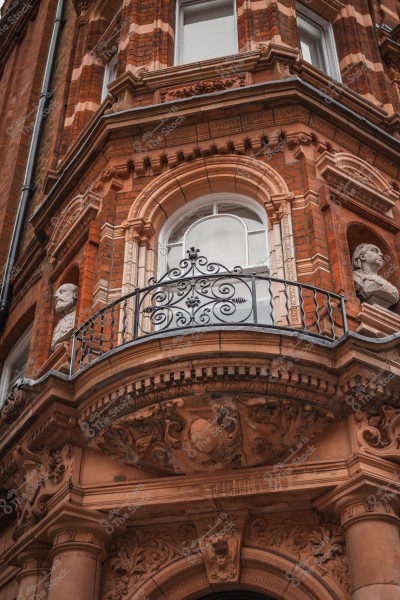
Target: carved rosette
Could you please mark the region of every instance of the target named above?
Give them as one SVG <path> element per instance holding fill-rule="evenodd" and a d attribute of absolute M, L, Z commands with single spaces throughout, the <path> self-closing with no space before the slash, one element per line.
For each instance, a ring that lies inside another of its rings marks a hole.
<path fill-rule="evenodd" d="M 330 578 L 334 580 L 348 593 L 350 592 L 350 581 L 346 543 L 344 533 L 338 523 L 329 521 L 325 516 L 309 512 L 302 513 L 289 513 L 253 518 L 248 525 L 245 540 L 245 545 L 271 549 L 292 556 L 297 563 L 298 569 L 294 571 L 294 576 L 300 580 L 307 574 Z"/>
<path fill-rule="evenodd" d="M 18 517 L 17 537 L 23 530 L 46 514 L 48 507 L 48 500 L 69 481 L 73 470 L 73 449 L 68 443 L 59 449 L 52 449 L 46 447 L 31 449 L 26 442 L 16 448 L 14 456 L 18 469 L 15 482 L 15 489 L 11 489 L 9 493 L 9 505 L 15 505 Z"/>
<path fill-rule="evenodd" d="M 400 407 L 396 408 L 387 404 L 383 404 L 370 409 L 367 411 L 359 411 L 355 413 L 354 417 L 357 427 L 357 438 L 359 446 L 367 453 L 393 460 L 400 462 Z"/>
<path fill-rule="evenodd" d="M 181 474 L 193 472 L 212 472 L 227 468 L 234 469 L 272 464 L 291 452 L 300 456 L 304 437 L 308 441 L 326 429 L 334 421 L 334 415 L 330 412 L 302 402 L 275 397 L 259 396 L 203 394 L 164 402 L 147 407 L 108 423 L 90 442 L 102 452 L 117 458 L 128 465 L 133 465 L 151 472 L 174 474 Z M 96 421 L 91 426 L 96 432 Z M 102 425 L 107 423 L 103 415 Z"/>
<path fill-rule="evenodd" d="M 108 552 L 108 559 L 103 569 L 102 592 L 102 600 L 123 600 L 132 596 L 150 576 L 168 564 L 185 556 L 184 550 L 189 546 L 196 537 L 196 530 L 191 524 L 184 524 L 180 526 L 167 526 L 139 528 L 134 531 L 130 531 L 116 538 Z"/>

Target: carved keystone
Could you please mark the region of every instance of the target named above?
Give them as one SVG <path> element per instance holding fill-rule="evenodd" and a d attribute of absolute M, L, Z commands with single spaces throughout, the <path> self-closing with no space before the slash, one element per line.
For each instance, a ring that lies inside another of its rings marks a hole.
<path fill-rule="evenodd" d="M 210 583 L 214 584 L 218 582 L 238 582 L 240 578 L 240 555 L 244 533 L 245 524 L 247 520 L 247 512 L 243 511 L 237 512 L 226 512 L 222 510 L 218 512 L 214 512 L 200 515 L 192 515 L 191 518 L 196 528 L 198 538 L 192 542 L 192 556 L 200 552 L 204 561 Z"/>

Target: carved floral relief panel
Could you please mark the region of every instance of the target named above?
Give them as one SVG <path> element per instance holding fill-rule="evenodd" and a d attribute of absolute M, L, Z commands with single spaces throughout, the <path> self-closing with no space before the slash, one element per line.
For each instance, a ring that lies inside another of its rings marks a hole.
<path fill-rule="evenodd" d="M 106 454 L 117 458 L 126 464 L 140 467 L 146 471 L 173 474 L 182 474 L 192 472 L 212 472 L 224 469 L 237 469 L 274 463 L 294 446 L 299 450 L 308 441 L 325 430 L 335 418 L 332 412 L 299 401 L 270 396 L 260 396 L 204 394 L 197 396 L 176 399 L 144 408 L 116 420 L 103 430 L 93 441 L 93 445 Z"/>

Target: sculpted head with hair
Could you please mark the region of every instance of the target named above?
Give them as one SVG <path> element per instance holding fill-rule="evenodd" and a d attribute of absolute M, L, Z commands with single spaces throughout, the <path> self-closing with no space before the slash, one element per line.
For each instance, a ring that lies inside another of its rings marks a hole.
<path fill-rule="evenodd" d="M 52 340 L 52 351 L 56 350 L 63 342 L 68 340 L 74 330 L 76 317 L 76 308 L 78 288 L 75 284 L 69 283 L 63 283 L 57 290 L 55 294 L 55 310 L 61 317 L 54 330 Z"/>
<path fill-rule="evenodd" d="M 398 302 L 399 298 L 399 290 L 386 279 L 378 274 L 384 263 L 383 254 L 381 250 L 375 245 L 367 243 L 362 243 L 357 246 L 353 254 L 352 261 L 353 276 L 355 284 L 356 290 L 362 301 L 385 308 L 388 308 Z"/>

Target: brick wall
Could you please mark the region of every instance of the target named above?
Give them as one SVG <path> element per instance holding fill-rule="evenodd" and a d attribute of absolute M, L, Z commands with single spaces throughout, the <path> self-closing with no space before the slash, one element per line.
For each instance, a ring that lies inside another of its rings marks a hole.
<path fill-rule="evenodd" d="M 240 152 L 253 156 L 256 150 L 238 150 L 280 131 L 294 138 L 300 133 L 309 140 L 305 148 L 299 142 L 288 144 L 268 161 L 261 156 L 256 159 L 269 163 L 283 178 L 297 200 L 292 215 L 299 280 L 337 292 L 351 290 L 352 284 L 347 241 L 347 225 L 357 220 L 365 225 L 369 219 L 344 210 L 338 221 L 332 213 L 327 185 L 314 166 L 322 151 L 347 152 L 371 161 L 393 187 L 399 171 L 393 152 L 383 155 L 359 120 L 359 129 L 347 130 L 344 117 L 330 104 L 310 106 L 311 99 L 295 105 L 293 99 L 269 96 L 267 88 L 255 105 L 226 89 L 211 103 L 202 99 L 202 88 L 197 88 L 194 111 L 189 104 L 190 93 L 173 96 L 176 89 L 204 84 L 219 77 L 189 71 L 178 80 L 174 78 L 181 68 L 173 69 L 175 14 L 174 0 L 146 2 L 91 4 L 86 14 L 68 0 L 53 84 L 53 108 L 46 119 L 36 173 L 36 189 L 30 210 L 30 218 L 47 197 L 55 180 L 66 187 L 50 211 L 48 220 L 60 213 L 69 201 L 87 188 L 101 183 L 102 208 L 70 262 L 60 268 L 43 252 L 47 237 L 51 236 L 50 222 L 40 242 L 32 225 L 27 223 L 19 264 L 30 265 L 29 275 L 36 278 L 25 295 L 26 272 L 16 276 L 12 310 L 2 342 L 3 357 L 18 335 L 22 323 L 35 311 L 34 341 L 38 365 L 43 364 L 49 356 L 54 317 L 52 305 L 56 288 L 69 275 L 72 264 L 79 270 L 80 296 L 78 310 L 79 322 L 102 303 L 112 300 L 113 290 L 121 289 L 125 241 L 121 233 L 116 234 L 142 190 L 163 172 L 199 156 Z M 348 107 L 390 132 L 388 121 L 399 108 L 399 98 L 385 62 L 381 59 L 375 27 L 382 15 L 377 8 L 371 16 L 367 2 L 358 0 L 342 8 L 316 1 L 306 5 L 332 20 L 343 80 L 348 87 Z M 289 74 L 326 89 L 330 80 L 295 59 L 298 42 L 294 5 L 291 0 L 269 0 L 264 8 L 256 1 L 237 0 L 239 51 L 258 54 L 241 83 L 233 83 L 239 91 L 247 84 L 280 81 Z M 112 118 L 112 100 L 100 101 L 105 56 L 92 56 L 105 34 L 113 36 L 118 27 L 119 52 L 117 77 L 123 77 L 126 70 L 134 74 L 137 83 L 130 108 L 159 105 L 163 93 L 185 100 L 185 121 L 174 134 L 165 137 L 144 157 L 133 150 L 133 143 L 158 124 L 161 117 L 147 117 L 144 112 L 125 121 L 115 118 L 107 136 L 100 137 L 101 125 L 94 132 L 93 125 L 107 109 Z M 5 63 L 0 86 L 1 127 L 4 132 L 26 115 L 38 98 L 56 2 L 40 2 L 37 17 L 28 23 L 24 39 L 13 48 Z M 29 130 L 18 138 L 2 135 L 2 175 L 0 179 L 1 225 L 0 254 L 4 261 L 21 186 L 30 137 Z M 238 118 L 247 113 L 259 123 L 252 131 L 243 123 L 222 135 L 213 134 L 213 123 Z M 398 4 L 391 0 L 384 3 L 385 23 L 394 25 Z M 395 229 L 386 235 L 393 258 L 398 261 L 398 238 Z M 107 171 L 131 162 L 133 167 L 122 176 L 104 176 Z M 85 156 L 85 164 L 66 173 L 77 152 Z M 268 58 L 269 41 L 281 49 L 277 58 Z M 384 224 L 369 223 L 379 236 L 384 236 Z M 355 317 L 360 304 L 353 300 L 350 310 Z M 90 153 L 85 148 L 92 134 L 94 142 Z M 108 226 L 115 229 L 109 236 L 100 233 Z M 148 242 L 156 247 L 157 235 Z M 261 115 L 267 110 L 271 113 L 262 121 Z M 323 110 L 332 110 L 330 118 Z"/>

